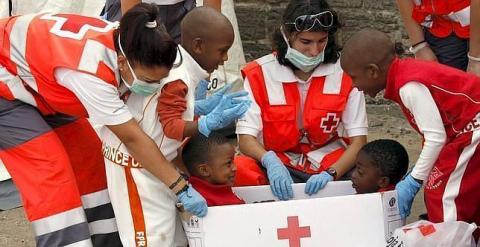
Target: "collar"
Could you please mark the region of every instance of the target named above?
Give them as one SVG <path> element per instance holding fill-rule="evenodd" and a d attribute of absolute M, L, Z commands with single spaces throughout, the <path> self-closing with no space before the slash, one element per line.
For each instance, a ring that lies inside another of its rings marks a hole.
<path fill-rule="evenodd" d="M 393 100 L 395 101 L 396 96 L 395 81 L 398 69 L 399 64 L 401 60 L 397 57 L 395 57 L 390 66 L 387 73 L 387 79 L 385 91 L 384 96 L 384 98 L 388 99 Z"/>
<path fill-rule="evenodd" d="M 212 184 L 205 180 L 199 177 L 195 176 L 191 175 L 188 180 L 195 188 L 199 188 L 201 190 L 215 191 L 221 193 L 228 192 L 232 192 L 232 187 L 228 185 L 218 185 Z"/>
<path fill-rule="evenodd" d="M 297 77 L 294 73 L 292 69 L 286 66 L 279 64 L 277 59 L 275 58 L 276 67 L 274 73 L 272 73 L 272 79 L 278 82 L 283 83 L 293 83 L 303 81 Z M 334 73 L 337 69 L 338 63 L 333 64 L 331 63 L 325 63 L 327 64 L 322 63 L 316 68 L 315 69 L 307 82 L 311 80 L 311 78 L 316 77 L 322 77 L 327 76 Z"/>
<path fill-rule="evenodd" d="M 201 80 L 205 79 L 209 77 L 209 73 L 201 67 L 189 53 L 180 45 L 178 45 L 178 49 L 177 56 L 175 63 L 179 63 L 180 62 L 180 58 L 182 58 L 182 63 L 185 63 L 186 68 L 189 74 L 192 78 L 190 79 L 196 83 Z"/>

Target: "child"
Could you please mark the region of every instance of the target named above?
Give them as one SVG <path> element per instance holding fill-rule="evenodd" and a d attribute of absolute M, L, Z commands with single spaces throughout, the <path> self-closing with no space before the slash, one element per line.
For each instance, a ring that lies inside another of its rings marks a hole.
<path fill-rule="evenodd" d="M 189 179 L 190 184 L 206 199 L 208 206 L 214 206 L 238 204 L 244 204 L 245 202 L 237 197 L 233 192 L 231 188 L 235 181 L 236 167 L 233 161 L 235 153 L 234 145 L 230 144 L 227 138 L 216 132 L 212 132 L 208 138 L 203 135 L 199 134 L 191 138 L 183 150 L 183 160 L 191 175 Z"/>
<path fill-rule="evenodd" d="M 385 88 L 384 97 L 398 103 L 412 127 L 422 135 L 424 140 L 422 151 L 411 173 L 396 185 L 400 215 L 404 218 L 409 214 L 413 200 L 423 183 L 425 184 L 425 199 L 428 216 L 432 222 L 454 221 L 458 220 L 480 224 L 480 173 L 478 145 L 480 141 L 480 78 L 476 76 L 438 63 L 411 59 L 400 59 L 395 56 L 394 45 L 385 33 L 371 29 L 365 29 L 354 35 L 345 45 L 341 57 L 341 65 L 344 71 L 351 76 L 356 87 L 373 97 Z"/>
<path fill-rule="evenodd" d="M 359 194 L 378 192 L 386 191 L 395 189 L 395 185 L 400 181 L 407 171 L 409 158 L 405 149 L 399 142 L 392 140 L 383 139 L 373 141 L 362 147 L 358 154 L 355 162 L 356 166 L 352 174 L 352 185 Z"/>

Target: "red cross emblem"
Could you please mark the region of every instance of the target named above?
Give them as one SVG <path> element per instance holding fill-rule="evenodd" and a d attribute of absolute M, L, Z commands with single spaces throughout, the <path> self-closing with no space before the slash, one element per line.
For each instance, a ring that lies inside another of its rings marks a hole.
<path fill-rule="evenodd" d="M 331 133 L 338 125 L 340 121 L 340 119 L 338 118 L 336 113 L 327 113 L 327 116 L 322 118 L 321 121 L 321 125 L 320 123 L 321 128 L 323 128 L 325 133 Z"/>
<path fill-rule="evenodd" d="M 292 247 L 300 247 L 301 243 L 300 239 L 303 238 L 311 237 L 310 228 L 311 227 L 307 226 L 299 227 L 299 221 L 298 216 L 291 216 L 287 217 L 287 223 L 288 227 L 286 228 L 281 228 L 277 229 L 277 236 L 279 240 L 288 239 L 289 241 L 289 246 Z"/>
<path fill-rule="evenodd" d="M 51 32 L 59 36 L 64 37 L 80 40 L 82 39 L 88 30 L 93 30 L 101 32 L 105 32 L 108 31 L 118 24 L 115 23 L 107 22 L 100 19 L 88 17 L 77 15 L 68 15 L 58 14 L 54 15 L 50 14 L 46 14 L 41 17 L 41 19 L 51 20 L 56 22 L 53 26 L 50 31 Z"/>

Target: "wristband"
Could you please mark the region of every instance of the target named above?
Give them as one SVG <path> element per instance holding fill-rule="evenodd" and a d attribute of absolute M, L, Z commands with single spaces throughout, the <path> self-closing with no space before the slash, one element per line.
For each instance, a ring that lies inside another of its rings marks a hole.
<path fill-rule="evenodd" d="M 184 180 L 184 178 L 181 174 L 176 181 L 172 183 L 169 187 L 170 190 L 171 188 L 171 190 L 175 187 L 180 183 L 183 178 Z"/>
<path fill-rule="evenodd" d="M 480 62 L 480 57 L 475 57 L 471 55 L 468 53 L 467 54 L 468 58 L 473 61 Z"/>
<path fill-rule="evenodd" d="M 185 184 L 180 190 L 175 193 L 176 196 L 178 196 L 182 193 L 188 190 L 189 186 L 188 184 Z"/>

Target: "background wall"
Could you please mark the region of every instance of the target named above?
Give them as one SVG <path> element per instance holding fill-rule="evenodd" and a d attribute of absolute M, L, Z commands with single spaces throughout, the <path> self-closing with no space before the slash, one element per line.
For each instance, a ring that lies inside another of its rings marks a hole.
<path fill-rule="evenodd" d="M 338 13 L 343 26 L 341 30 L 338 34 L 338 38 L 341 43 L 350 37 L 354 32 L 367 27 L 372 27 L 388 33 L 395 41 L 404 43 L 407 46 L 407 37 L 404 31 L 400 16 L 396 7 L 395 0 L 328 0 L 328 2 Z M 270 39 L 274 28 L 280 24 L 283 12 L 289 0 L 235 0 L 235 9 L 247 62 L 266 54 L 271 51 Z"/>

